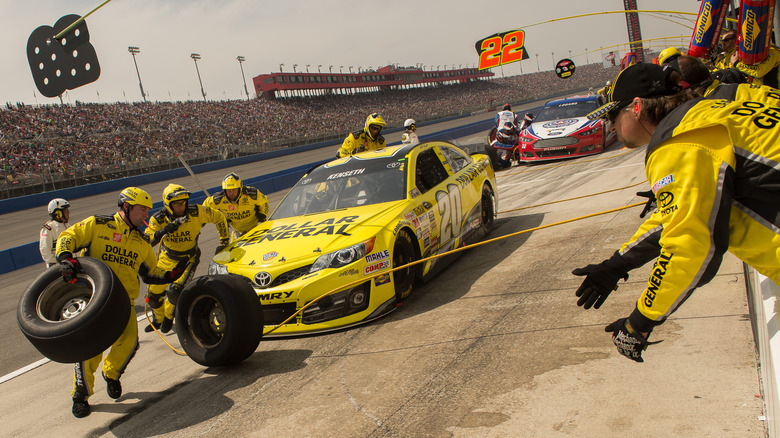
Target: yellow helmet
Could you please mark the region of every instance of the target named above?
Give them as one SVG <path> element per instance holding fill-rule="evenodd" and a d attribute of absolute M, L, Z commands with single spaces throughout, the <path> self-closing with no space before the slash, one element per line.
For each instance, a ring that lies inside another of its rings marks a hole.
<path fill-rule="evenodd" d="M 126 202 L 130 205 L 141 205 L 150 209 L 154 206 L 151 197 L 145 190 L 135 187 L 128 187 L 121 191 L 118 200 L 118 206 L 121 207 Z"/>
<path fill-rule="evenodd" d="M 658 58 L 659 65 L 663 65 L 665 62 L 670 61 L 683 54 L 675 47 L 669 47 L 660 52 Z"/>
<path fill-rule="evenodd" d="M 173 214 L 173 211 L 170 205 L 171 202 L 179 200 L 188 200 L 191 193 L 182 186 L 177 184 L 169 184 L 163 191 L 162 196 L 164 204 L 167 210 L 171 214 Z"/>
<path fill-rule="evenodd" d="M 380 127 L 380 132 L 382 127 L 387 126 L 386 122 L 383 119 L 378 113 L 373 113 L 367 117 L 364 127 L 364 132 L 373 140 L 375 140 L 373 136 L 371 135 L 369 127 L 373 125 L 376 125 Z"/>
<path fill-rule="evenodd" d="M 239 176 L 235 173 L 230 173 L 223 179 L 222 186 L 223 190 L 236 189 L 242 189 L 242 182 Z"/>

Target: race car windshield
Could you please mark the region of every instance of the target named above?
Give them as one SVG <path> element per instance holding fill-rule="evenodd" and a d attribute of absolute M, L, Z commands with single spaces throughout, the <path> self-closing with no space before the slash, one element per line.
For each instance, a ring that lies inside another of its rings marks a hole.
<path fill-rule="evenodd" d="M 584 117 L 591 112 L 596 110 L 599 106 L 596 100 L 584 100 L 580 101 L 574 101 L 562 102 L 555 104 L 551 104 L 543 107 L 535 118 L 533 122 L 540 122 L 553 120 L 575 118 Z"/>
<path fill-rule="evenodd" d="M 389 157 L 385 159 L 372 159 L 368 160 L 352 159 L 343 164 L 331 167 L 323 166 L 316 169 L 294 186 L 275 210 L 270 219 L 276 219 L 323 212 L 332 210 L 363 206 L 405 199 L 406 176 L 404 160 L 399 161 L 397 157 Z"/>

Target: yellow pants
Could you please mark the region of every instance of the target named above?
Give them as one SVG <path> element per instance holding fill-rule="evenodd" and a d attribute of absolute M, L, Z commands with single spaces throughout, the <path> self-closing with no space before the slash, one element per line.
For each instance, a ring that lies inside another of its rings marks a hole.
<path fill-rule="evenodd" d="M 111 345 L 110 349 L 103 362 L 102 372 L 107 378 L 116 380 L 120 378 L 129 363 L 134 356 L 138 348 L 138 332 L 135 311 L 131 303 L 131 311 L 126 327 L 117 340 Z M 75 364 L 74 385 L 70 396 L 86 399 L 94 393 L 94 373 L 98 368 L 105 352 L 101 352 L 89 360 Z"/>

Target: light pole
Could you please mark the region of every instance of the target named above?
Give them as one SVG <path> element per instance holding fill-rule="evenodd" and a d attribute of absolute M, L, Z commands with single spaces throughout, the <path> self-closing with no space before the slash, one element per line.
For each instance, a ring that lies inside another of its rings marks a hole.
<path fill-rule="evenodd" d="M 349 70 L 350 74 L 354 72 L 352 72 L 353 67 L 354 66 L 349 66 Z"/>
<path fill-rule="evenodd" d="M 146 95 L 143 88 L 142 83 L 137 65 L 136 59 L 135 55 L 139 53 L 140 53 L 140 48 L 135 46 L 129 46 L 128 49 L 131 54 L 132 54 L 135 67 L 139 81 L 139 85 L 143 100 L 146 102 Z"/>
<path fill-rule="evenodd" d="M 343 65 L 339 67 L 340 74 L 341 72 L 343 75 L 343 68 L 344 66 Z"/>
<path fill-rule="evenodd" d="M 201 89 L 202 95 L 204 99 L 204 101 L 207 101 L 206 96 L 206 94 L 203 88 L 202 82 L 197 63 L 197 59 L 201 59 L 201 55 L 196 53 L 191 53 L 191 55 L 190 55 L 193 60 L 195 64 L 196 70 L 198 77 Z"/>
<path fill-rule="evenodd" d="M 552 69 L 555 70 L 555 63 L 554 58 L 555 60 L 554 53 L 555 52 L 551 52 L 552 65 Z"/>
<path fill-rule="evenodd" d="M 310 65 L 308 63 L 306 66 L 306 72 L 309 73 L 309 69 Z"/>
<path fill-rule="evenodd" d="M 538 73 L 540 70 L 538 56 L 539 56 L 538 53 L 534 56 L 536 56 L 537 69 Z"/>
<path fill-rule="evenodd" d="M 240 55 L 236 58 L 238 61 L 241 69 L 242 77 L 244 85 L 245 92 L 248 100 L 250 100 L 246 83 L 245 76 L 242 63 L 245 61 L 245 57 Z"/>
<path fill-rule="evenodd" d="M 588 55 L 588 50 L 589 49 L 585 48 L 586 64 L 589 64 Z"/>
<path fill-rule="evenodd" d="M 322 65 L 318 65 L 318 73 L 321 73 L 321 69 Z"/>
<path fill-rule="evenodd" d="M 296 71 L 298 64 L 294 64 L 293 67 L 294 73 L 297 73 L 297 69 Z"/>
<path fill-rule="evenodd" d="M 283 68 L 284 64 L 283 63 L 279 65 L 280 69 L 280 73 L 283 73 Z"/>

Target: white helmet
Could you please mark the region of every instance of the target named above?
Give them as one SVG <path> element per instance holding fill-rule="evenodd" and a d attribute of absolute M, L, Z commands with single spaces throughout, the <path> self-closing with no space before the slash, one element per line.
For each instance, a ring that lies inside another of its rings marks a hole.
<path fill-rule="evenodd" d="M 407 119 L 404 123 L 404 128 L 407 129 L 414 129 L 416 125 L 416 124 L 415 120 L 410 118 L 411 119 Z"/>
<path fill-rule="evenodd" d="M 60 217 L 63 209 L 70 207 L 69 202 L 62 198 L 55 198 L 50 201 L 47 208 L 49 215 L 53 217 L 57 216 L 57 212 L 60 212 Z"/>

